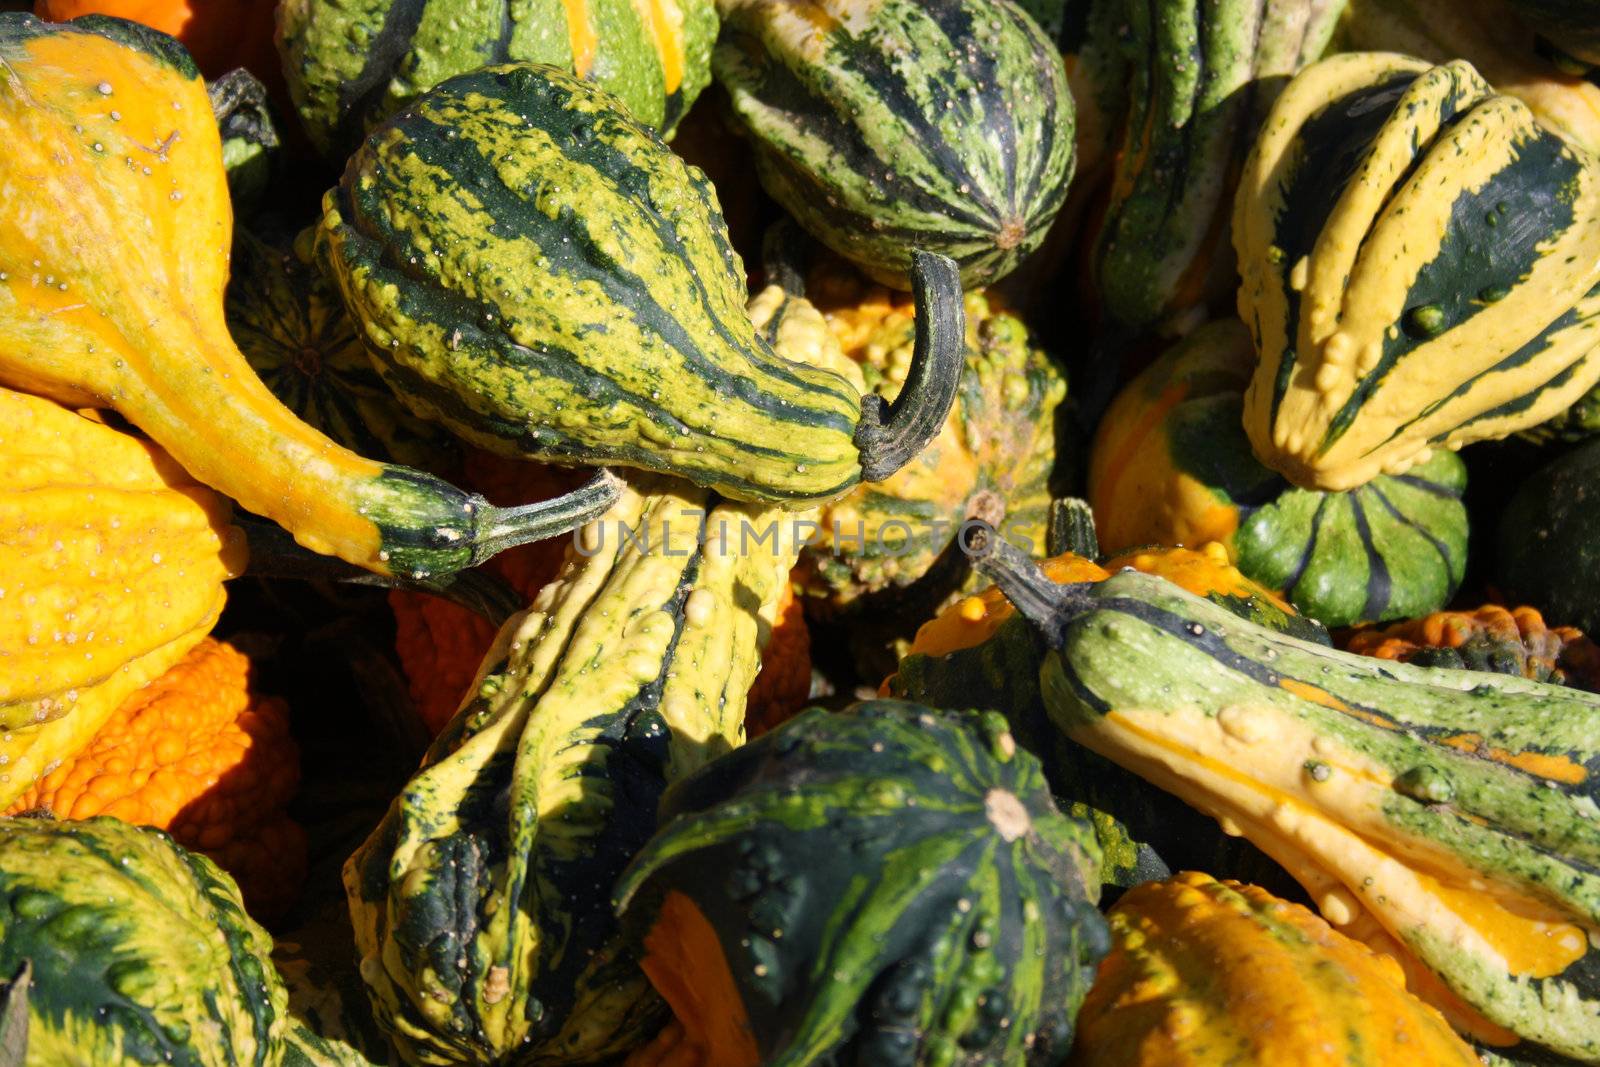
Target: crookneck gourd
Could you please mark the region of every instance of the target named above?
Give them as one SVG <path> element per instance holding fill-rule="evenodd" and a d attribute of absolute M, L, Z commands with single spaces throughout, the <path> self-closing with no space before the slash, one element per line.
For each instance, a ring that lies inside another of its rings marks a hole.
<path fill-rule="evenodd" d="M 1072 1042 L 1074 1016 L 1109 938 L 1098 911 L 1100 853 L 1089 827 L 1058 812 L 1036 759 L 1018 747 L 999 714 L 939 711 L 900 701 L 868 701 L 837 715 L 814 709 L 674 785 L 661 804 L 662 826 L 616 885 L 617 904 L 625 923 L 642 931 L 645 972 L 676 1014 L 689 1042 L 710 1051 L 704 1063 L 718 1067 L 799 1067 L 826 1062 L 883 1065 L 1061 1064 Z"/>
<path fill-rule="evenodd" d="M 744 273 L 705 177 L 670 151 L 652 131 L 625 115 L 616 97 L 555 67 L 517 64 L 483 69 L 445 81 L 371 134 L 326 199 L 319 240 L 347 305 L 384 377 L 414 411 L 493 451 L 566 462 L 617 464 L 676 474 L 738 499 L 802 506 L 841 495 L 860 481 L 881 481 L 913 458 L 940 429 L 958 388 L 962 355 L 962 308 L 955 266 L 945 257 L 916 254 L 919 342 L 909 381 L 892 407 L 830 370 L 798 364 L 776 353 L 747 315 Z"/>
<path fill-rule="evenodd" d="M 1089 281 L 1105 323 L 1124 330 L 1143 330 L 1227 296 L 1236 282 L 1227 232 L 1235 181 L 1258 127 L 1282 81 L 1323 54 L 1345 0 L 1169 0 L 1159 3 L 1106 4 L 1117 12 L 1117 46 L 1123 59 L 1121 100 L 1126 103 L 1110 147 L 1113 157 L 1102 212 L 1088 224 L 1093 246 Z"/>
<path fill-rule="evenodd" d="M 197 484 L 157 446 L 41 398 L 0 388 L 0 666 L 0 809 L 30 786 L 46 767 L 80 750 L 127 697 L 183 658 L 213 628 L 225 601 L 224 581 L 240 573 L 245 563 L 245 539 L 231 524 L 228 500 Z"/>
<path fill-rule="evenodd" d="M 722 29 L 712 56 L 713 73 L 731 97 L 733 112 L 756 148 L 757 172 L 764 187 L 807 231 L 883 283 L 905 288 L 915 247 L 946 254 L 958 261 L 965 286 L 978 287 L 1001 278 L 1042 241 L 1065 197 L 1074 159 L 1073 105 L 1060 53 L 1035 23 L 1007 0 L 884 0 L 844 4 L 805 0 L 721 0 Z"/>
<path fill-rule="evenodd" d="M 1474 1036 L 1500 1045 L 1524 1040 L 1585 1062 L 1600 1062 L 1600 831 L 1595 818 L 1600 755 L 1600 696 L 1490 673 L 1423 668 L 1362 657 L 1299 641 L 1258 626 L 1154 577 L 1128 571 L 1096 584 L 1058 585 L 1013 547 L 988 538 L 973 553 L 1047 646 L 1037 677 L 1044 706 L 1060 733 L 1219 820 L 1225 831 L 1241 833 L 1288 870 L 1340 931 L 1401 958 L 1411 988 Z"/>
<path fill-rule="evenodd" d="M 1420 1067 L 1475 1067 L 1481 1061 L 1438 1013 L 1406 991 L 1402 969 L 1391 959 L 1343 935 L 1304 907 L 1274 897 L 1257 886 L 1215 880 L 1207 874 L 1187 872 L 1130 889 L 1108 913 L 1113 942 L 1082 1010 L 1070 1067 Z"/>
<path fill-rule="evenodd" d="M 305 547 L 387 574 L 440 573 L 471 565 L 509 544 L 562 532 L 601 511 L 617 490 L 602 474 L 584 495 L 528 509 L 495 509 L 447 484 L 412 469 L 375 462 L 346 450 L 297 419 L 261 383 L 228 334 L 222 309 L 231 241 L 231 216 L 217 128 L 204 82 L 175 40 L 136 24 L 97 16 L 52 25 L 21 13 L 0 13 L 0 59 L 8 88 L 0 99 L 0 133 L 10 147 L 0 158 L 0 180 L 8 191 L 0 200 L 0 382 L 79 407 L 112 407 L 159 442 L 193 477 L 289 529 Z"/>
<path fill-rule="evenodd" d="M 135 1067 L 163 1063 L 211 1067 L 276 1067 L 283 1053 L 286 991 L 270 959 L 271 937 L 246 914 L 232 881 L 207 858 L 183 850 L 165 833 L 102 817 L 80 822 L 59 822 L 50 818 L 0 818 L 0 966 L 8 1010 L 19 1000 L 25 1005 L 27 1023 L 24 1047 L 6 1046 L 9 1062 L 41 1067 Z"/>
<path fill-rule="evenodd" d="M 1245 399 L 1244 425 L 1257 457 L 1299 486 L 1345 491 L 1425 462 L 1434 450 L 1505 435 L 1538 424 L 1571 405 L 1600 379 L 1590 320 L 1600 309 L 1600 161 L 1539 125 L 1522 101 L 1495 93 L 1469 63 L 1454 61 L 1437 66 L 1393 54 L 1355 53 L 1331 57 L 1303 70 L 1280 95 L 1244 168 L 1232 230 L 1241 274 L 1238 311 L 1254 335 L 1259 361 Z"/>
<path fill-rule="evenodd" d="M 618 939 L 607 890 L 652 830 L 655 802 L 667 784 L 741 742 L 745 700 L 804 526 L 793 513 L 756 505 L 725 502 L 681 480 L 638 474 L 611 510 L 579 533 L 562 574 L 501 630 L 465 700 L 376 830 L 345 866 L 345 884 L 365 978 L 380 1022 L 411 1062 L 437 1064 L 496 1062 L 596 1062 L 635 1046 L 661 1023 L 661 1009 L 628 944 Z"/>
<path fill-rule="evenodd" d="M 1300 612 L 1330 626 L 1409 618 L 1442 608 L 1462 581 L 1467 561 L 1468 519 L 1463 500 L 1467 467 L 1454 453 L 1443 449 L 1402 475 L 1383 475 L 1347 493 L 1297 489 L 1255 459 L 1240 421 L 1254 362 L 1248 330 L 1235 319 L 1202 326 L 1174 345 L 1120 393 L 1102 419 L 1090 455 L 1089 492 L 1102 545 L 1113 552 L 1139 545 L 1221 543 L 1241 572 L 1284 595 Z"/>
<path fill-rule="evenodd" d="M 709 56 L 719 26 L 713 0 L 655 0 L 621 3 L 604 0 L 501 0 L 488 4 L 449 0 L 367 0 L 359 5 L 333 0 L 285 0 L 278 14 L 280 46 L 294 104 L 313 143 L 330 158 L 344 159 L 375 124 L 442 81 L 485 65 L 522 61 L 556 65 L 592 80 L 617 96 L 635 118 L 668 136 L 710 79 Z"/>

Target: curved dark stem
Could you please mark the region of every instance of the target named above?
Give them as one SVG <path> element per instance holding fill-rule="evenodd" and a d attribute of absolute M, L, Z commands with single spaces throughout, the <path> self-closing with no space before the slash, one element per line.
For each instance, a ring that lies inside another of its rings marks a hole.
<path fill-rule="evenodd" d="M 762 253 L 762 265 L 767 285 L 779 285 L 784 291 L 792 296 L 804 297 L 806 289 L 805 279 L 810 264 L 811 248 L 807 235 L 791 220 L 786 217 L 770 225 L 763 236 Z"/>
<path fill-rule="evenodd" d="M 310 551 L 296 543 L 288 532 L 271 522 L 249 514 L 236 512 L 233 523 L 244 531 L 249 549 L 248 574 L 260 577 L 308 581 L 328 581 L 391 588 L 415 589 L 440 596 L 480 615 L 497 625 L 525 606 L 515 589 L 502 579 L 485 571 L 466 570 L 420 578 L 380 575 L 341 560 Z"/>
<path fill-rule="evenodd" d="M 892 406 L 875 394 L 862 398 L 862 417 L 853 438 L 861 456 L 862 481 L 873 482 L 886 479 L 918 455 L 943 427 L 958 389 L 965 360 L 965 321 L 962 289 L 957 265 L 950 257 L 918 250 L 913 251 L 911 274 L 915 307 L 915 346 L 907 380 Z"/>
<path fill-rule="evenodd" d="M 996 584 L 1016 609 L 1038 629 L 1050 647 L 1060 648 L 1066 624 L 1091 609 L 1093 603 L 1089 583 L 1059 584 L 1051 580 L 1031 558 L 1002 539 L 991 527 L 981 527 L 971 531 L 964 545 L 974 567 Z"/>
<path fill-rule="evenodd" d="M 1087 501 L 1075 496 L 1052 500 L 1047 536 L 1047 553 L 1053 557 L 1070 553 L 1091 560 L 1098 560 L 1101 554 L 1094 523 L 1093 511 Z"/>
<path fill-rule="evenodd" d="M 624 485 L 621 479 L 606 468 L 600 468 L 593 477 L 577 488 L 550 500 L 509 508 L 492 506 L 478 498 L 477 507 L 478 522 L 473 540 L 471 565 L 476 565 L 509 548 L 565 534 L 597 518 L 613 505 L 620 496 Z"/>

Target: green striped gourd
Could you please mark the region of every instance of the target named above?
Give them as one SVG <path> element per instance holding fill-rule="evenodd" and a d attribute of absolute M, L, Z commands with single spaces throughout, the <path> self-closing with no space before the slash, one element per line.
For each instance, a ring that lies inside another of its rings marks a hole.
<path fill-rule="evenodd" d="M 283 251 L 242 230 L 236 235 L 225 307 L 229 332 L 250 365 L 275 396 L 304 422 L 363 455 L 434 470 L 448 467 L 458 450 L 456 439 L 441 427 L 414 416 L 391 391 L 376 371 L 336 290 L 302 251 L 303 241 L 292 251 Z"/>
<path fill-rule="evenodd" d="M 1555 625 L 1573 625 L 1591 635 L 1600 634 L 1600 507 L 1595 494 L 1600 481 L 1600 441 L 1591 441 L 1538 469 L 1522 483 L 1501 514 L 1496 532 L 1493 572 L 1496 586 L 1517 603 L 1530 603 Z"/>
<path fill-rule="evenodd" d="M 20 817 L 0 820 L 0 974 L 13 981 L 25 965 L 31 969 L 25 988 L 27 1023 L 24 1055 L 6 1062 L 31 1067 L 135 1067 L 163 1062 L 198 1067 L 275 1067 L 282 1056 L 287 994 L 270 960 L 271 937 L 246 914 L 233 881 L 204 856 L 181 849 L 165 832 L 135 827 L 107 816 L 75 821 Z"/>
<path fill-rule="evenodd" d="M 721 1067 L 800 1067 L 827 1062 L 904 1067 L 925 1064 L 1059 1064 L 1071 1046 L 1075 1016 L 1110 939 L 1098 909 L 1100 855 L 1089 827 L 1058 812 L 1036 760 L 1017 746 L 999 714 L 940 711 L 898 701 L 868 701 L 836 715 L 815 708 L 675 785 L 662 804 L 663 826 L 619 881 L 615 895 L 625 921 L 644 930 L 645 968 L 692 1039 L 699 1037 Z"/>
<path fill-rule="evenodd" d="M 1539 122 L 1593 154 L 1600 154 L 1600 86 L 1571 70 L 1564 70 L 1542 57 L 1533 31 L 1510 10 L 1508 0 L 1349 0 L 1334 41 L 1336 50 L 1396 52 L 1441 64 L 1457 58 L 1470 62 L 1496 90 L 1518 97 L 1528 106 Z"/>
<path fill-rule="evenodd" d="M 1321 55 L 1332 34 L 1344 0 L 1143 0 L 1108 5 L 1117 17 L 1118 46 L 1123 54 L 1126 104 L 1116 134 L 1103 214 L 1094 222 L 1090 282 L 1105 320 L 1123 329 L 1141 331 L 1186 314 L 1229 293 L 1235 279 L 1226 231 L 1237 174 L 1260 122 L 1282 81 Z"/>
<path fill-rule="evenodd" d="M 718 30 L 713 0 L 496 0 L 490 4 L 457 0 L 285 0 L 278 8 L 278 36 L 291 96 L 313 144 L 331 158 L 344 159 L 374 125 L 445 79 L 487 65 L 521 61 L 555 65 L 598 83 L 616 96 L 635 118 L 668 136 L 710 79 L 709 55 Z"/>
<path fill-rule="evenodd" d="M 1444 607 L 1461 583 L 1467 563 L 1468 517 L 1462 498 L 1466 482 L 1466 465 L 1452 452 L 1442 449 L 1403 475 L 1381 475 L 1355 489 L 1337 493 L 1295 488 L 1255 459 L 1241 422 L 1245 391 L 1255 358 L 1247 328 L 1232 318 L 1202 326 L 1171 347 L 1119 394 L 1100 424 L 1090 457 L 1089 493 L 1105 549 L 1118 552 L 1138 545 L 1221 543 L 1243 574 L 1282 594 L 1302 613 L 1331 627 L 1415 617 Z"/>
<path fill-rule="evenodd" d="M 1252 329 L 1260 359 L 1246 396 L 1244 424 L 1258 458 L 1306 488 L 1344 490 L 1425 461 L 1432 450 L 1495 438 L 1538 424 L 1572 404 L 1600 379 L 1590 319 L 1600 308 L 1600 161 L 1538 125 L 1528 108 L 1513 97 L 1496 95 L 1469 64 L 1458 60 L 1438 66 L 1390 54 L 1358 53 L 1334 56 L 1302 71 L 1281 94 L 1247 163 L 1236 202 L 1233 237 L 1241 272 L 1239 315 Z"/>
<path fill-rule="evenodd" d="M 742 266 L 731 248 L 711 185 L 600 89 L 552 67 L 513 64 L 462 75 L 437 87 L 372 134 L 327 198 L 319 239 L 341 292 L 386 380 L 414 411 L 493 451 L 566 462 L 620 464 L 676 474 L 735 498 L 805 507 L 894 473 L 938 432 L 958 387 L 962 336 L 959 284 L 950 260 L 918 253 L 919 317 L 927 323 L 910 384 L 891 408 L 830 370 L 797 364 L 776 353 L 748 318 Z"/>
<path fill-rule="evenodd" d="M 1073 165 L 1073 107 L 1060 54 L 1035 22 L 1007 0 L 719 0 L 723 27 L 711 60 L 715 78 L 730 94 L 734 113 L 754 145 L 761 184 L 807 231 L 881 282 L 906 288 L 913 248 L 929 249 L 956 259 L 965 287 L 982 286 L 1006 274 L 1040 242 L 1064 200 Z"/>
<path fill-rule="evenodd" d="M 1300 881 L 1330 923 L 1343 932 L 1400 958 L 1410 986 L 1468 1032 L 1499 1045 L 1527 1041 L 1584 1062 L 1600 1063 L 1600 830 L 1594 817 L 1600 772 L 1600 696 L 1511 677 L 1380 661 L 1312 645 L 1248 623 L 1171 585 L 1131 571 L 1093 585 L 1056 585 L 1017 550 L 992 540 L 975 548 L 978 563 L 1033 624 L 1047 649 L 1038 676 L 1044 706 L 1061 734 L 1178 796 L 1254 842 Z"/>

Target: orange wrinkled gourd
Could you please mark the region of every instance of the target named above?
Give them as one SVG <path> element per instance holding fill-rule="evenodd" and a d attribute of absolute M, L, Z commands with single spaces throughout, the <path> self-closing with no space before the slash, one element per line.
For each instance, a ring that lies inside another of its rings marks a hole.
<path fill-rule="evenodd" d="M 1114 942 L 1081 1009 L 1071 1067 L 1382 1067 L 1471 1067 L 1480 1061 L 1438 1012 L 1407 992 L 1399 964 L 1340 933 L 1304 907 L 1276 898 L 1259 888 L 1188 872 L 1164 881 L 1146 883 L 1129 890 L 1108 914 Z"/>
<path fill-rule="evenodd" d="M 63 819 L 84 819 L 101 815 L 165 829 L 183 846 L 207 855 L 236 878 L 251 914 L 266 919 L 282 913 L 295 899 L 306 871 L 306 843 L 303 831 L 285 812 L 300 783 L 299 751 L 290 732 L 289 709 L 281 699 L 252 692 L 249 659 L 231 645 L 206 637 L 177 665 L 126 700 L 81 751 L 60 763 L 12 803 L 6 815 L 44 809 Z"/>
<path fill-rule="evenodd" d="M 1509 608 L 1489 603 L 1471 611 L 1443 611 L 1386 626 L 1359 629 L 1350 634 L 1345 646 L 1348 651 L 1373 657 L 1409 662 L 1428 649 L 1450 649 L 1459 651 L 1469 667 L 1493 664 L 1495 669 L 1508 671 L 1513 665 L 1519 675 L 1529 679 L 1600 690 L 1600 647 L 1575 627 L 1549 627 L 1538 610 L 1528 606 Z"/>

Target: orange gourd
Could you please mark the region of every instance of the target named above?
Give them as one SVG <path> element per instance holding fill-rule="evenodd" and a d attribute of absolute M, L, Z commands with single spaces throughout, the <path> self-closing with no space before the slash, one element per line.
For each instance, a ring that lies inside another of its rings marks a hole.
<path fill-rule="evenodd" d="M 1600 690 L 1600 647 L 1575 627 L 1549 627 L 1538 610 L 1527 606 L 1509 608 L 1490 603 L 1470 611 L 1444 611 L 1383 627 L 1364 628 L 1350 633 L 1345 648 L 1359 654 L 1422 665 L 1484 670 L 1516 675 L 1533 680 Z"/>
<path fill-rule="evenodd" d="M 230 70 L 244 66 L 275 91 L 283 85 L 282 67 L 273 41 L 276 0 L 37 0 L 34 13 L 49 21 L 64 21 L 90 14 L 102 14 L 138 22 L 177 38 L 187 49 L 207 78 L 216 78 Z"/>

